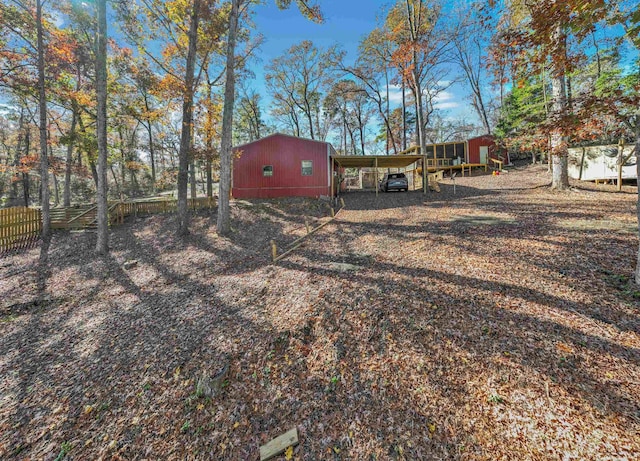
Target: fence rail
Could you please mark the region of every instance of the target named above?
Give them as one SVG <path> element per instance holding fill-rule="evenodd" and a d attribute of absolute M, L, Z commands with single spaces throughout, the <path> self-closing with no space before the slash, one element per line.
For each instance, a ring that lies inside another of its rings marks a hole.
<path fill-rule="evenodd" d="M 0 255 L 15 249 L 25 249 L 33 247 L 37 244 L 42 228 L 41 210 L 22 207 L 11 207 L 13 208 L 0 209 Z"/>
<path fill-rule="evenodd" d="M 26 249 L 35 246 L 39 239 L 42 228 L 42 218 L 40 209 L 14 207 L 0 210 L 0 255 L 15 249 Z M 109 225 L 122 224 L 127 216 L 136 216 L 173 212 L 177 211 L 177 200 L 156 200 L 142 200 L 126 202 L 110 202 L 108 207 Z M 96 208 L 95 203 L 72 207 L 51 209 L 51 228 L 67 230 L 74 229 L 89 229 L 96 228 Z M 188 208 L 193 210 L 214 208 L 217 204 L 215 198 L 202 197 L 187 200 Z"/>

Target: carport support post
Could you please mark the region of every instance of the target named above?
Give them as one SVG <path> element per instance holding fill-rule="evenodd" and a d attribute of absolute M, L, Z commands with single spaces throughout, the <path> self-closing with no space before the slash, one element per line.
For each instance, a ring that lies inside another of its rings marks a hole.
<path fill-rule="evenodd" d="M 414 166 L 412 174 L 413 189 L 415 192 L 416 188 L 416 177 L 418 162 L 417 164 L 417 160 L 415 164 L 414 162 Z"/>
<path fill-rule="evenodd" d="M 331 187 L 330 195 L 331 203 L 333 202 L 334 192 L 334 161 L 333 157 L 331 157 L 330 164 L 330 189 Z"/>
<path fill-rule="evenodd" d="M 374 163 L 375 167 L 375 182 L 376 198 L 378 195 L 379 184 L 378 179 L 378 160 L 376 156 Z"/>

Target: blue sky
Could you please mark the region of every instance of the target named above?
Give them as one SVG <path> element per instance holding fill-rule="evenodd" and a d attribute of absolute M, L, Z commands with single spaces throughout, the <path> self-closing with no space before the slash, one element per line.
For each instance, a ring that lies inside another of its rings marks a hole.
<path fill-rule="evenodd" d="M 390 2 L 371 0 L 319 0 L 325 19 L 324 24 L 316 24 L 303 17 L 295 6 L 283 11 L 278 9 L 273 0 L 268 1 L 255 9 L 254 20 L 257 32 L 264 36 L 265 42 L 257 54 L 258 60 L 253 62 L 252 69 L 256 75 L 255 81 L 246 83 L 265 95 L 265 102 L 270 101 L 264 90 L 264 68 L 272 59 L 285 53 L 291 46 L 304 40 L 311 40 L 318 46 L 324 48 L 337 44 L 347 52 L 347 61 L 353 61 L 357 55 L 358 44 L 377 24 L 377 18 L 383 14 L 383 7 Z M 466 103 L 466 90 L 460 84 L 456 84 L 440 95 L 438 106 L 446 116 L 457 119 L 463 116 L 475 122 L 476 118 Z M 401 90 L 392 88 L 391 101 L 399 106 L 401 102 Z"/>
<path fill-rule="evenodd" d="M 254 18 L 258 31 L 265 36 L 266 42 L 262 49 L 260 54 L 268 61 L 281 54 L 292 45 L 305 39 L 311 40 L 319 46 L 326 47 L 338 43 L 352 55 L 355 55 L 358 43 L 361 38 L 376 26 L 376 18 L 385 2 L 370 0 L 324 0 L 320 2 L 325 18 L 325 24 L 316 24 L 303 17 L 294 5 L 289 10 L 278 10 L 273 0 L 269 0 L 266 4 L 257 7 Z"/>

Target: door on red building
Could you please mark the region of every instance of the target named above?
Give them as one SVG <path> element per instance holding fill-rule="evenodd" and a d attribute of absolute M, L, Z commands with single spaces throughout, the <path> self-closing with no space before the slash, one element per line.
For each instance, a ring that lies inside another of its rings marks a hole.
<path fill-rule="evenodd" d="M 480 163 L 483 164 L 487 164 L 488 162 L 488 146 L 480 146 L 479 151 L 480 159 Z"/>

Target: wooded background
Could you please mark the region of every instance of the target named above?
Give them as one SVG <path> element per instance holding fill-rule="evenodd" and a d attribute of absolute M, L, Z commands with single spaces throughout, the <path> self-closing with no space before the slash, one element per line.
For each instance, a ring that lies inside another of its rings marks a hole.
<path fill-rule="evenodd" d="M 214 196 L 214 183 L 219 180 L 222 194 L 218 232 L 228 229 L 227 192 L 229 188 L 231 145 L 250 141 L 277 130 L 299 136 L 332 141 L 340 154 L 397 153 L 408 146 L 463 139 L 473 134 L 492 133 L 512 152 L 530 154 L 534 161 L 554 155 L 553 188 L 566 188 L 567 145 L 625 142 L 630 145 L 640 139 L 638 37 L 640 14 L 637 2 L 592 0 L 534 2 L 457 2 L 400 0 L 381 9 L 378 24 L 361 40 L 357 56 L 349 56 L 337 45 L 323 48 L 309 39 L 292 45 L 286 53 L 266 63 L 266 88 L 252 87 L 252 74 L 263 38 L 253 26 L 254 3 L 248 0 L 183 2 L 150 0 L 87 3 L 4 0 L 0 1 L 0 198 L 2 206 L 43 206 L 43 219 L 48 222 L 47 204 L 69 206 L 72 201 L 105 203 L 109 199 L 144 196 L 177 189 L 180 233 L 188 230 L 186 196 Z M 468 94 L 469 117 L 456 122 L 436 106 L 454 82 L 463 84 Z M 323 22 L 322 4 L 296 0 L 297 9 L 312 21 Z M 393 108 L 392 93 L 402 91 L 402 106 Z M 118 24 L 107 38 L 106 22 Z M 293 1 L 277 0 L 278 7 L 287 8 Z M 101 177 L 104 183 L 104 198 L 99 193 Z"/>

